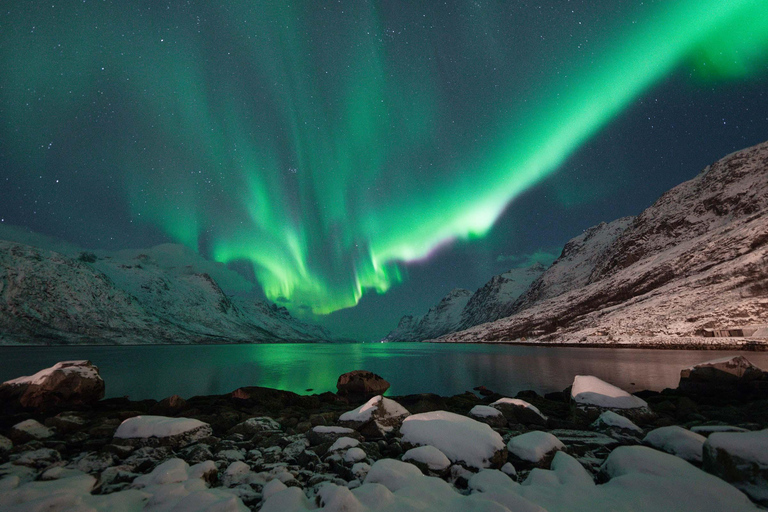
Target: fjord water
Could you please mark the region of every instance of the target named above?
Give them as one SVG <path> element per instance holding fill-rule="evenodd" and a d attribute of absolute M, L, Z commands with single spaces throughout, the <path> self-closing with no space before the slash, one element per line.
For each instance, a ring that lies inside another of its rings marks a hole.
<path fill-rule="evenodd" d="M 223 394 L 244 386 L 264 386 L 306 394 L 334 391 L 339 374 L 358 369 L 370 370 L 387 379 L 392 385 L 387 394 L 392 396 L 417 393 L 458 394 L 481 385 L 500 393 L 512 396 L 521 390 L 532 389 L 540 393 L 563 390 L 572 383 L 575 374 L 594 375 L 632 392 L 644 389 L 658 390 L 677 386 L 681 369 L 704 361 L 740 354 L 761 368 L 768 369 L 768 352 L 665 350 L 554 347 L 474 344 L 375 343 L 371 344 L 288 344 L 37 347 L 0 347 L 0 381 L 31 374 L 62 360 L 88 359 L 98 366 L 105 381 L 107 397 L 128 396 L 132 399 L 160 399 L 175 394 L 186 398 L 198 395 Z"/>

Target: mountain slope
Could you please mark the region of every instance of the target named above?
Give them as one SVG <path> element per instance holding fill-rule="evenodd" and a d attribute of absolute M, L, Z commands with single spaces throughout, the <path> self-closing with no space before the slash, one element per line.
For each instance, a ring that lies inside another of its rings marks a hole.
<path fill-rule="evenodd" d="M 145 253 L 128 260 L 108 257 L 89 263 L 14 242 L 0 241 L 0 341 L 7 343 L 178 343 L 288 341 L 329 341 L 330 335 L 321 328 L 297 321 L 281 308 L 260 302 L 246 302 L 228 297 L 208 274 L 196 272 L 194 267 L 187 265 L 177 268 L 165 268 Z"/>
<path fill-rule="evenodd" d="M 705 328 L 768 324 L 768 142 L 728 156 L 708 167 L 695 178 L 670 190 L 629 224 L 602 253 L 584 286 L 541 301 L 529 300 L 511 317 L 444 336 L 437 341 L 508 341 L 521 340 L 556 343 L 668 343 L 697 338 Z"/>
<path fill-rule="evenodd" d="M 465 289 L 454 289 L 445 296 L 422 317 L 416 317 L 409 315 L 403 317 L 400 321 L 398 327 L 387 335 L 382 341 L 386 342 L 409 341 L 419 341 L 436 337 L 457 330 L 460 324 L 463 311 L 473 293 Z"/>
<path fill-rule="evenodd" d="M 624 217 L 609 223 L 604 222 L 588 229 L 578 236 L 566 243 L 561 254 L 544 273 L 530 285 L 508 309 L 507 316 L 527 308 L 534 304 L 580 288 L 587 284 L 598 265 L 605 257 L 605 253 L 616 239 L 632 224 L 634 217 Z M 477 325 L 482 322 L 477 322 L 472 325 Z"/>
<path fill-rule="evenodd" d="M 537 263 L 530 267 L 513 269 L 505 273 L 495 276 L 487 283 L 473 294 L 462 313 L 459 329 L 464 329 L 476 325 L 500 319 L 512 314 L 515 301 L 530 287 L 531 283 L 540 278 L 546 269 L 542 264 Z"/>

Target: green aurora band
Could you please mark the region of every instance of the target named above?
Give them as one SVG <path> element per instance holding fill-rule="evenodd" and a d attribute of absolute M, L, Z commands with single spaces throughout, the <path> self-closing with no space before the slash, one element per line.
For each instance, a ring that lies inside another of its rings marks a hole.
<path fill-rule="evenodd" d="M 768 51 L 768 9 L 764 0 L 683 0 L 657 3 L 634 23 L 596 36 L 591 52 L 562 55 L 556 74 L 547 62 L 536 63 L 547 79 L 521 93 L 494 98 L 489 130 L 471 138 L 472 124 L 446 129 L 441 120 L 452 107 L 450 97 L 436 85 L 438 50 L 430 40 L 412 41 L 411 53 L 388 41 L 380 9 L 358 2 L 343 23 L 308 2 L 292 6 L 279 2 L 233 2 L 207 37 L 191 12 L 182 23 L 157 17 L 142 19 L 101 6 L 88 7 L 87 18 L 73 13 L 42 21 L 22 12 L 9 26 L 37 25 L 36 39 L 19 29 L 2 35 L 4 70 L 3 105 L 29 134 L 49 120 L 30 113 L 19 99 L 32 83 L 57 110 L 77 111 L 82 101 L 92 101 L 105 72 L 119 82 L 126 124 L 136 128 L 105 149 L 124 175 L 132 218 L 159 226 L 169 236 L 224 263 L 248 262 L 267 297 L 296 311 L 324 314 L 356 305 L 367 289 L 382 293 L 404 278 L 402 263 L 422 259 L 452 240 L 484 237 L 510 201 L 557 170 L 569 156 L 645 92 L 680 69 L 692 69 L 692 80 L 704 83 L 746 78 L 764 70 L 764 56 Z M 69 27 L 66 59 L 55 49 L 62 27 Z"/>

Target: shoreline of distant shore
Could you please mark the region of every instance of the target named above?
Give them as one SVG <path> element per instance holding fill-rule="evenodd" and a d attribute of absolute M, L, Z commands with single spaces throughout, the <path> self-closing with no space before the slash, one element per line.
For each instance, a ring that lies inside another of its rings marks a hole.
<path fill-rule="evenodd" d="M 544 341 L 518 340 L 483 341 L 441 341 L 437 339 L 414 342 L 387 342 L 386 344 L 395 344 L 406 343 L 502 345 L 527 346 L 553 348 L 600 348 L 623 349 L 682 350 L 717 351 L 728 350 L 751 351 L 761 352 L 768 351 L 768 339 L 732 338 L 710 338 L 698 337 L 651 339 L 647 337 L 632 337 L 628 338 L 601 341 L 590 339 L 583 341 Z M 189 342 L 158 342 L 106 343 L 102 342 L 66 343 L 44 342 L 8 342 L 0 339 L 0 350 L 7 347 L 42 348 L 107 347 L 185 346 L 223 346 L 246 345 L 290 344 L 384 344 L 380 342 L 334 341 L 324 342 L 292 341 L 274 342 L 207 342 L 203 343 Z"/>

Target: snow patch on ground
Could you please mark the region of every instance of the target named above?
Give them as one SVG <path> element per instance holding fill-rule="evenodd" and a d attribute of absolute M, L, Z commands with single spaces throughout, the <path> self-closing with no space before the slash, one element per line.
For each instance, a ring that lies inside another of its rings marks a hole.
<path fill-rule="evenodd" d="M 196 419 L 184 418 L 173 418 L 161 416 L 155 416 L 148 415 L 129 418 L 123 421 L 117 429 L 114 435 L 117 438 L 143 438 L 156 437 L 160 438 L 173 436 L 185 433 L 199 428 L 209 426 L 205 423 Z"/>

